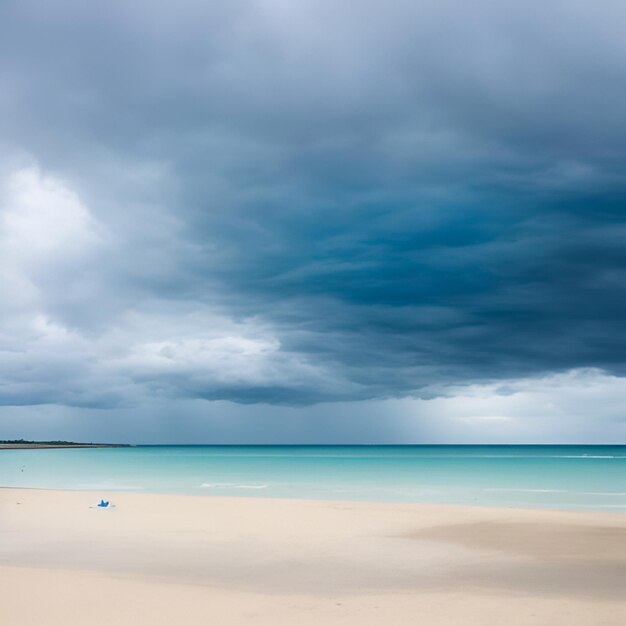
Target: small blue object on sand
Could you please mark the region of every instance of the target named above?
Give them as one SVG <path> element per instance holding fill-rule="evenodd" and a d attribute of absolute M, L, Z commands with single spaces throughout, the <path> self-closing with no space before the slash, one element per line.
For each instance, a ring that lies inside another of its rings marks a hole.
<path fill-rule="evenodd" d="M 104 501 L 102 498 L 100 502 L 97 506 L 103 508 L 105 508 L 109 506 L 109 501 Z"/>

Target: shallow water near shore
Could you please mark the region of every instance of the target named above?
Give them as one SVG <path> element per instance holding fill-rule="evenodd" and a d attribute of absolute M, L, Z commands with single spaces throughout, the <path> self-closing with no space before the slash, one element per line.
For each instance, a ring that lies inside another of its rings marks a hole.
<path fill-rule="evenodd" d="M 626 511 L 626 446 L 139 446 L 131 448 L 14 450 L 0 450 L 0 486 L 113 491 L 140 491 L 204 495 L 269 497 L 447 503 L 590 510 Z"/>

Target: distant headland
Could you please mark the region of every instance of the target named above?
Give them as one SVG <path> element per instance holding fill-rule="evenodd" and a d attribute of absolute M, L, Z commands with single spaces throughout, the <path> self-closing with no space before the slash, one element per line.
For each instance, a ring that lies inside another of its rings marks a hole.
<path fill-rule="evenodd" d="M 20 439 L 14 440 L 0 440 L 0 449 L 27 449 L 50 448 L 101 448 L 124 447 L 130 447 L 130 444 L 126 444 L 82 442 L 63 441 L 59 440 L 51 441 L 35 441 Z"/>

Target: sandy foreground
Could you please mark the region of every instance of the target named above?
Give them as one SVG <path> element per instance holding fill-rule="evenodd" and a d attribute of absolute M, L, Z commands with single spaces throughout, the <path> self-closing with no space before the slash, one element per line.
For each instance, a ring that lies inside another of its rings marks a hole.
<path fill-rule="evenodd" d="M 269 625 L 473 625 L 626 625 L 626 515 L 448 506 L 208 497 L 0 489 L 0 622 L 2 626 L 142 625 L 248 624 Z M 101 496 L 110 496 L 114 509 L 94 508 Z"/>

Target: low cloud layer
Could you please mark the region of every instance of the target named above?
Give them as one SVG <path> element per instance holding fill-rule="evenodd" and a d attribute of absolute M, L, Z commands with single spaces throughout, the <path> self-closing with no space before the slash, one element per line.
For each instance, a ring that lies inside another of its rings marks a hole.
<path fill-rule="evenodd" d="M 622 119 L 626 101 L 626 45 L 621 31 L 626 12 L 622 3 L 559 2 L 515 4 L 504 2 L 365 2 L 356 8 L 340 2 L 232 2 L 207 5 L 187 0 L 173 9 L 114 2 L 95 8 L 67 0 L 52 5 L 34 1 L 4 3 L 0 10 L 0 401 L 0 415 L 15 415 L 13 407 L 44 406 L 137 414 L 158 401 L 182 413 L 197 401 L 208 414 L 223 402 L 241 405 L 239 410 L 292 410 L 326 432 L 325 411 L 350 404 L 355 427 L 384 440 L 384 424 L 399 423 L 398 402 L 416 402 L 427 413 L 461 389 L 484 389 L 499 402 L 513 381 L 544 380 L 558 397 L 561 377 L 594 370 L 614 382 L 625 376 L 626 332 L 626 131 Z M 395 405 L 392 416 L 361 420 L 366 403 Z M 613 433 L 616 411 L 606 406 L 591 416 Z M 564 410 L 557 420 L 563 433 L 577 421 Z"/>

